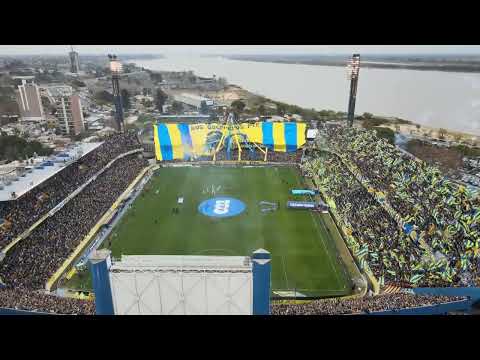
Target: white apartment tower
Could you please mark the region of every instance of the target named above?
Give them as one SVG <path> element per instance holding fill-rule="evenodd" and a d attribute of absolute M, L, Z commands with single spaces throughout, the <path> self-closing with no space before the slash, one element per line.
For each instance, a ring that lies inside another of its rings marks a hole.
<path fill-rule="evenodd" d="M 69 52 L 70 64 L 70 72 L 73 73 L 79 73 L 80 68 L 79 63 L 79 56 L 78 52 L 74 51 L 73 47 L 71 47 L 71 52 Z"/>
<path fill-rule="evenodd" d="M 21 121 L 43 121 L 46 119 L 41 99 L 39 88 L 33 81 L 28 84 L 26 80 L 22 80 L 22 84 L 18 86 L 18 89 L 16 93 L 17 101 L 20 111 Z"/>
<path fill-rule="evenodd" d="M 55 101 L 57 109 L 56 115 L 58 119 L 60 129 L 62 134 L 65 135 L 75 136 L 81 133 L 85 130 L 83 112 L 80 97 L 73 93 L 72 87 L 68 86 L 56 86 L 48 89 Z"/>

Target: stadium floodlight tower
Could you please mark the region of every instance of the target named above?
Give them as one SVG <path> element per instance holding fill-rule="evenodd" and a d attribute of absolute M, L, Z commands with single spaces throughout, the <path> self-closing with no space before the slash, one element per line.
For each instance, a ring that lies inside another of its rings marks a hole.
<path fill-rule="evenodd" d="M 347 75 L 350 82 L 350 91 L 348 107 L 348 113 L 347 118 L 348 126 L 351 127 L 353 126 L 354 115 L 356 99 L 358 80 L 359 73 L 360 67 L 360 54 L 353 54 L 352 58 L 349 62 L 347 66 Z"/>
<path fill-rule="evenodd" d="M 110 62 L 110 68 L 112 76 L 112 81 L 113 93 L 116 112 L 115 110 L 115 116 L 119 132 L 125 131 L 124 119 L 122 101 L 120 90 L 119 81 L 120 74 L 122 71 L 122 63 L 118 60 L 116 55 L 110 55 L 109 53 L 108 57 Z"/>

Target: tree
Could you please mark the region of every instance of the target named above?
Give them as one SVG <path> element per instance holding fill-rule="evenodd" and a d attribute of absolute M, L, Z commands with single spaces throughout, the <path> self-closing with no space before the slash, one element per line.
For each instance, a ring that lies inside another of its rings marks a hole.
<path fill-rule="evenodd" d="M 95 100 L 100 104 L 98 105 L 112 104 L 114 99 L 113 98 L 113 94 L 112 94 L 105 90 L 101 90 L 103 91 L 96 92 L 94 96 Z"/>
<path fill-rule="evenodd" d="M 245 104 L 242 100 L 234 100 L 230 106 L 237 117 L 242 113 L 245 108 L 246 105 Z"/>
<path fill-rule="evenodd" d="M 393 145 L 395 142 L 395 134 L 393 130 L 389 128 L 383 127 L 372 127 L 371 129 L 375 130 L 376 132 L 377 137 L 386 139 L 389 143 Z"/>
<path fill-rule="evenodd" d="M 153 72 L 149 72 L 150 77 L 151 81 L 156 82 L 162 82 L 163 80 L 162 75 L 159 73 Z"/>
<path fill-rule="evenodd" d="M 455 134 L 454 136 L 454 140 L 457 142 L 461 142 L 461 141 L 463 137 L 461 134 Z"/>
<path fill-rule="evenodd" d="M 201 101 L 201 103 L 200 110 L 199 110 L 201 114 L 208 114 L 208 110 L 209 110 L 207 105 L 205 101 Z"/>
<path fill-rule="evenodd" d="M 183 112 L 183 104 L 177 101 L 174 101 L 172 104 L 171 109 L 174 113 L 178 114 Z"/>
<path fill-rule="evenodd" d="M 266 111 L 265 108 L 266 107 L 262 104 L 261 103 L 258 107 L 257 111 L 259 116 L 264 115 Z"/>
<path fill-rule="evenodd" d="M 226 78 L 222 77 L 219 77 L 217 81 L 218 85 L 222 88 L 225 88 L 227 85 L 228 84 Z"/>
<path fill-rule="evenodd" d="M 153 102 L 150 100 L 146 99 L 142 99 L 142 101 L 141 102 L 144 107 L 148 108 L 153 106 Z"/>
<path fill-rule="evenodd" d="M 445 136 L 447 132 L 447 130 L 443 128 L 440 128 L 438 131 L 439 137 L 440 139 L 444 139 Z"/>
<path fill-rule="evenodd" d="M 0 140 L 0 160 L 6 159 L 7 160 L 16 160 L 25 159 L 26 157 L 30 157 L 35 153 L 41 156 L 47 156 L 53 153 L 53 149 L 46 147 L 38 141 L 27 141 L 26 139 L 16 136 L 2 136 Z"/>
<path fill-rule="evenodd" d="M 373 118 L 373 114 L 366 112 L 363 114 L 363 118 L 366 119 L 371 119 Z"/>
<path fill-rule="evenodd" d="M 282 116 L 287 112 L 287 108 L 285 104 L 283 104 L 277 103 L 276 106 L 278 114 Z"/>
<path fill-rule="evenodd" d="M 154 98 L 156 108 L 160 111 L 163 111 L 163 106 L 168 98 L 168 96 L 162 89 L 158 88 L 156 92 L 155 99 Z"/>
<path fill-rule="evenodd" d="M 121 95 L 124 112 L 130 109 L 131 105 L 130 94 L 128 90 L 126 89 L 122 89 L 121 91 Z"/>
<path fill-rule="evenodd" d="M 86 84 L 84 82 L 77 79 L 73 79 L 72 82 L 72 86 L 77 87 L 86 87 Z"/>

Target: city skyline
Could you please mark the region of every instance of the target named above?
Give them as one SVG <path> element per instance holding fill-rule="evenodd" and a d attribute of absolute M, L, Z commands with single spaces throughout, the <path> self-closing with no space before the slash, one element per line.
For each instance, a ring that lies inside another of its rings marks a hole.
<path fill-rule="evenodd" d="M 75 50 L 86 55 L 97 55 L 109 53 L 130 54 L 173 54 L 211 55 L 230 54 L 284 54 L 288 53 L 295 54 L 338 54 L 358 52 L 364 54 L 390 54 L 394 55 L 419 54 L 451 54 L 480 55 L 480 45 L 75 45 Z M 61 55 L 70 52 L 70 45 L 0 45 L 0 54 L 5 56 L 26 55 Z"/>

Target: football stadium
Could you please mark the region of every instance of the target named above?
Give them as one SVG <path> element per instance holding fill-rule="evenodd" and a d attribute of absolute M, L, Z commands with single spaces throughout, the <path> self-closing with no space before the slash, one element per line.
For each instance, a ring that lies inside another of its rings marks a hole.
<path fill-rule="evenodd" d="M 253 123 L 205 123 L 197 124 L 156 122 L 152 127 L 152 144 L 146 147 L 135 131 L 113 134 L 87 151 L 71 155 L 54 154 L 43 167 L 60 167 L 37 183 L 29 182 L 42 168 L 34 168 L 24 174 L 31 186 L 16 197 L 4 185 L 0 194 L 9 198 L 0 203 L 0 313 L 77 314 L 251 314 L 259 315 L 424 314 L 471 313 L 479 299 L 479 250 L 478 223 L 480 208 L 477 195 L 449 181 L 436 169 L 376 137 L 375 131 L 325 123 L 318 124 L 316 137 L 306 140 L 307 123 L 261 121 Z M 152 148 L 153 158 L 146 156 Z"/>

